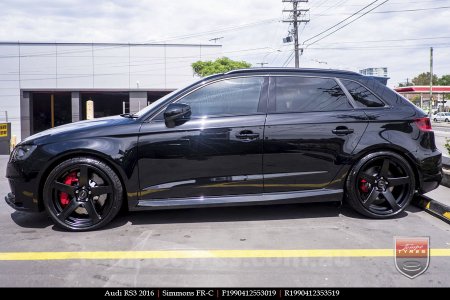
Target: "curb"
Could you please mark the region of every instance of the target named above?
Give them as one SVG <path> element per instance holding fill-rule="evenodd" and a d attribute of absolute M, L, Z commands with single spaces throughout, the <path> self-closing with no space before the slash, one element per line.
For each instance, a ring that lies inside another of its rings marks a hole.
<path fill-rule="evenodd" d="M 448 157 L 443 156 L 442 159 L 442 168 L 443 178 L 441 184 L 442 185 L 448 187 L 450 187 L 450 158 Z"/>
<path fill-rule="evenodd" d="M 450 166 L 447 170 L 447 168 L 443 168 L 442 170 L 443 176 L 442 180 L 440 184 L 446 187 L 450 187 Z"/>
<path fill-rule="evenodd" d="M 416 195 L 414 198 L 412 203 L 416 206 L 437 217 L 446 222 L 450 224 L 450 207 L 444 204 L 434 200 L 426 196 L 420 195 Z"/>

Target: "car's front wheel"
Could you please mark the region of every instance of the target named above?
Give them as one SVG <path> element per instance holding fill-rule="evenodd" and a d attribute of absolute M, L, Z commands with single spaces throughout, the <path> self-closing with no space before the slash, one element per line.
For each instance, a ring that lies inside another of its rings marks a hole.
<path fill-rule="evenodd" d="M 449 119 L 445 119 L 445 122 L 449 122 Z"/>
<path fill-rule="evenodd" d="M 374 218 L 386 218 L 394 216 L 403 211 L 411 201 L 415 192 L 415 180 L 414 173 L 409 163 L 401 156 L 395 153 L 386 151 L 380 151 L 366 156 L 355 164 L 348 176 L 346 186 L 346 193 L 349 204 L 356 210 L 364 215 Z"/>
<path fill-rule="evenodd" d="M 438 121 L 437 118 L 433 118 L 435 119 L 432 121 L 437 122 Z"/>
<path fill-rule="evenodd" d="M 123 193 L 122 185 L 118 176 L 108 165 L 101 161 L 93 158 L 83 157 L 78 157 L 67 160 L 59 164 L 49 174 L 43 189 L 43 200 L 46 210 L 56 225 L 67 230 L 76 231 L 82 231 L 98 229 L 111 221 L 117 214 L 121 208 Z"/>

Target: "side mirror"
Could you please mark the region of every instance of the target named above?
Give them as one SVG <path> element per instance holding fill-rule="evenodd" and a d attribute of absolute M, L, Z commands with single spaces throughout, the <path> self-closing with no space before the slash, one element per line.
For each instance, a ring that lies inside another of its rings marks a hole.
<path fill-rule="evenodd" d="M 173 103 L 168 106 L 164 112 L 164 116 L 165 122 L 167 127 L 172 128 L 176 126 L 180 125 L 189 120 L 191 115 L 191 109 L 189 105 L 180 103 Z"/>

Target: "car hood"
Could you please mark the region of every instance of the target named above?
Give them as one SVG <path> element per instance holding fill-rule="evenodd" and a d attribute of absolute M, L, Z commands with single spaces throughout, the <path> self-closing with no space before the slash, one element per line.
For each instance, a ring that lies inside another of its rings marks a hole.
<path fill-rule="evenodd" d="M 63 125 L 50 129 L 41 132 L 28 137 L 24 139 L 21 143 L 31 143 L 38 144 L 50 142 L 54 139 L 62 140 L 72 138 L 76 136 L 78 138 L 94 136 L 98 136 L 100 130 L 108 128 L 112 126 L 123 125 L 131 123 L 136 122 L 136 119 L 123 117 L 119 116 L 113 116 L 111 117 L 107 117 L 90 120 L 76 122 Z"/>

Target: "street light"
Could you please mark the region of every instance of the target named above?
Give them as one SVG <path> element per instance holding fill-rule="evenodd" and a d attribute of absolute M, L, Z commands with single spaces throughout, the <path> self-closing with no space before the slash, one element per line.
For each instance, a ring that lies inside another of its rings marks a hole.
<path fill-rule="evenodd" d="M 265 60 L 267 57 L 269 55 L 276 52 L 282 52 L 282 50 L 273 48 L 272 47 L 268 47 L 266 48 L 270 49 L 274 51 L 271 51 L 264 55 L 262 61 L 256 64 L 262 65 L 260 66 L 263 67 L 268 64 Z"/>

